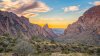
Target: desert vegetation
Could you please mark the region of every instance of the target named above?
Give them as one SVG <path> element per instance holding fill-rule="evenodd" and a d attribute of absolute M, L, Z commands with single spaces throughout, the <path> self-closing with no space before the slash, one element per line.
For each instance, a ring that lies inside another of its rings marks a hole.
<path fill-rule="evenodd" d="M 56 42 L 53 40 L 48 40 L 41 37 L 35 37 L 37 36 L 32 37 L 32 39 L 31 40 L 27 40 L 19 38 L 14 37 L 10 37 L 9 34 L 5 34 L 1 36 L 0 39 L 0 52 L 1 54 L 0 55 L 2 56 L 6 55 L 5 56 L 9 55 L 9 56 L 13 55 L 11 56 L 29 56 L 27 55 L 34 56 L 52 56 L 57 55 L 58 56 L 63 55 L 64 56 L 68 55 L 69 56 L 73 56 L 78 55 L 76 56 L 80 55 L 79 56 L 84 54 L 84 56 L 88 55 L 86 56 L 92 56 L 90 55 L 95 56 L 100 56 L 100 47 L 98 46 L 91 46 L 93 45 L 89 46 L 91 45 L 76 44 L 75 43 L 71 44 L 65 44 L 57 42 Z"/>

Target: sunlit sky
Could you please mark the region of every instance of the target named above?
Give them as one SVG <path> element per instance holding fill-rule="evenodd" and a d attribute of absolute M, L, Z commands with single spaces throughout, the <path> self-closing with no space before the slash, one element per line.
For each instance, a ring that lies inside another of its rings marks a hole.
<path fill-rule="evenodd" d="M 88 9 L 93 6 L 95 6 L 100 5 L 100 0 L 0 0 L 1 1 L 0 4 L 0 8 L 1 10 L 5 10 L 13 12 L 19 15 L 22 15 L 29 18 L 30 22 L 36 24 L 40 24 L 38 25 L 42 26 L 46 24 L 50 25 L 49 26 L 49 27 L 54 28 L 65 28 L 70 24 L 71 24 L 77 20 L 79 16 L 80 16 Z"/>

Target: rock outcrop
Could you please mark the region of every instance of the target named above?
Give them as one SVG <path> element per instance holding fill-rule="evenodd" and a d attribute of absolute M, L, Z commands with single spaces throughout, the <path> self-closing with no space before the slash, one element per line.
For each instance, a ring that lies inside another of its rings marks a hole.
<path fill-rule="evenodd" d="M 78 34 L 85 31 L 89 31 L 89 30 L 93 32 L 95 32 L 95 33 L 100 35 L 100 13 L 99 9 L 100 11 L 100 6 L 96 6 L 91 8 L 83 14 L 84 15 L 80 17 L 77 22 L 74 23 L 68 26 L 69 27 L 65 30 L 65 34 L 69 33 L 73 33 Z"/>
<path fill-rule="evenodd" d="M 45 24 L 43 28 L 45 32 L 46 33 L 42 35 L 49 35 L 46 37 L 50 37 L 48 36 L 53 37 L 57 37 L 57 36 L 53 31 L 52 29 L 48 27 L 48 24 L 46 24 L 46 26 Z M 48 32 L 49 34 L 50 35 L 47 34 Z"/>
<path fill-rule="evenodd" d="M 69 42 L 77 42 L 78 41 L 83 43 L 96 44 L 100 44 L 100 4 L 99 6 L 95 6 L 86 11 L 83 15 L 84 16 L 82 16 L 78 19 L 79 20 L 73 23 L 74 24 L 69 25 L 67 29 L 65 29 L 64 34 L 65 35 L 61 37 L 66 38 L 66 41 Z"/>
<path fill-rule="evenodd" d="M 39 36 L 51 38 L 53 37 L 57 37 L 58 36 L 54 33 L 53 33 L 52 29 L 51 29 L 48 27 L 44 26 L 43 28 L 40 26 L 39 25 L 30 23 L 28 18 L 22 17 L 24 16 L 19 17 L 15 14 L 11 12 L 4 11 L 0 11 L 0 35 L 7 34 L 11 34 L 9 35 L 16 37 L 14 36 L 18 37 L 31 38 L 33 36 Z"/>

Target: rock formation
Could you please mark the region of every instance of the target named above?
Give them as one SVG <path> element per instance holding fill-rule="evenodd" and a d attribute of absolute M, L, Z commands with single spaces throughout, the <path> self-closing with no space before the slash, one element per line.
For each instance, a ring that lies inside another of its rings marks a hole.
<path fill-rule="evenodd" d="M 44 26 L 43 28 L 36 24 L 34 24 L 30 23 L 28 18 L 22 17 L 24 16 L 19 17 L 15 14 L 11 12 L 4 11 L 0 11 L 0 35 L 7 34 L 11 34 L 9 35 L 16 37 L 14 36 L 18 37 L 31 38 L 33 36 L 39 36 L 51 38 L 53 37 L 57 37 L 58 36 L 54 33 L 53 33 L 52 29 L 48 28 L 50 27 Z"/>
<path fill-rule="evenodd" d="M 77 42 L 78 41 L 82 43 L 96 44 L 98 44 L 96 43 L 100 44 L 100 4 L 99 6 L 95 6 L 86 11 L 83 15 L 84 16 L 82 16 L 78 19 L 79 20 L 73 23 L 74 24 L 69 25 L 67 29 L 65 29 L 64 33 L 64 37 L 63 35 L 62 38 L 66 38 L 66 40 L 64 41 L 71 42 Z"/>

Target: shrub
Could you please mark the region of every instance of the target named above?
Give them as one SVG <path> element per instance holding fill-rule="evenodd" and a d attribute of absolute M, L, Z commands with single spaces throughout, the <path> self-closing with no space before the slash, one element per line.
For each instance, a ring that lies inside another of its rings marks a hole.
<path fill-rule="evenodd" d="M 16 45 L 14 49 L 15 49 L 14 52 L 18 54 L 20 56 L 27 56 L 32 53 L 34 53 L 34 49 L 32 44 L 25 41 L 22 41 Z"/>
<path fill-rule="evenodd" d="M 4 35 L 0 37 L 0 52 L 11 52 L 12 51 L 14 46 L 15 46 L 16 42 L 16 39 L 14 38 L 9 37 L 9 35 L 8 34 L 4 34 Z"/>

